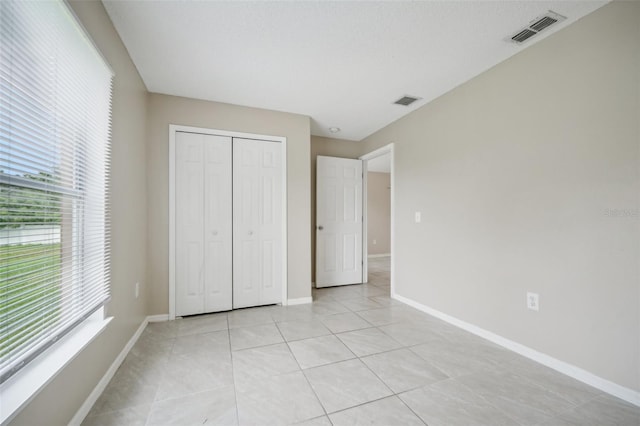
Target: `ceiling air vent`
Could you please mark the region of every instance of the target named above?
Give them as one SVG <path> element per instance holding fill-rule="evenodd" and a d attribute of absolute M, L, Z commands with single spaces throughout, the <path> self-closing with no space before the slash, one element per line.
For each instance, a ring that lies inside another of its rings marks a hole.
<path fill-rule="evenodd" d="M 421 98 L 410 96 L 403 96 L 403 97 L 394 102 L 394 104 L 400 105 L 407 106 L 411 104 L 420 99 Z"/>
<path fill-rule="evenodd" d="M 529 38 L 537 34 L 535 31 L 532 31 L 528 29 L 525 29 L 520 32 L 512 37 L 510 38 L 514 41 L 518 43 L 522 43 L 523 42 Z"/>
<path fill-rule="evenodd" d="M 534 30 L 539 32 L 553 24 L 555 24 L 559 20 L 549 16 L 545 16 L 541 19 L 540 19 L 530 26 L 530 28 Z"/>
<path fill-rule="evenodd" d="M 530 22 L 528 26 L 520 30 L 514 35 L 509 38 L 510 41 L 520 44 L 553 25 L 566 19 L 567 18 L 552 11 L 548 11 L 545 15 L 540 16 Z"/>

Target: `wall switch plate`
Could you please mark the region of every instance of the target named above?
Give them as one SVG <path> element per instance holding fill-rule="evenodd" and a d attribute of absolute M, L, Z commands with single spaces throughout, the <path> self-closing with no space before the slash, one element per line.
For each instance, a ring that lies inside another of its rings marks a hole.
<path fill-rule="evenodd" d="M 415 211 L 415 223 L 420 223 L 421 221 L 421 212 L 417 211 L 416 213 Z"/>
<path fill-rule="evenodd" d="M 377 244 L 377 240 L 375 238 L 373 241 L 373 245 L 376 245 Z"/>
<path fill-rule="evenodd" d="M 137 299 L 139 296 L 139 282 L 136 282 L 135 285 L 135 298 Z"/>
<path fill-rule="evenodd" d="M 539 311 L 539 296 L 537 293 L 527 292 L 527 308 L 531 310 L 538 311 Z"/>

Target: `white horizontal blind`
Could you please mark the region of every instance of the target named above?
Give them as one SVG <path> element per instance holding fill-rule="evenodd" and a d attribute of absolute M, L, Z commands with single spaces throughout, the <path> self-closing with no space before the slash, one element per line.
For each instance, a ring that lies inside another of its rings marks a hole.
<path fill-rule="evenodd" d="M 62 336 L 107 302 L 109 295 L 109 232 L 108 191 L 112 72 L 63 1 L 40 1 L 0 0 L 0 384 Z"/>

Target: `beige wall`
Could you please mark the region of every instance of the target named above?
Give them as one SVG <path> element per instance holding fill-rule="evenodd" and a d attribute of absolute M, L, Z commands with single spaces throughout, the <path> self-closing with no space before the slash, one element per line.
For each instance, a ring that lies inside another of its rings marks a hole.
<path fill-rule="evenodd" d="M 307 297 L 311 296 L 310 263 L 310 243 L 308 229 L 310 218 L 309 191 L 310 119 L 306 116 L 158 94 L 149 94 L 147 159 L 148 163 L 148 233 L 149 237 L 148 254 L 148 274 L 150 285 L 149 314 L 168 314 L 168 170 L 169 125 L 173 124 L 287 137 L 288 243 L 288 299 Z"/>
<path fill-rule="evenodd" d="M 360 152 L 362 145 L 354 141 L 315 136 L 311 136 L 310 164 L 311 166 L 310 173 L 311 181 L 310 185 L 311 191 L 310 197 L 311 201 L 311 257 L 312 261 L 311 276 L 312 281 L 315 282 L 315 245 L 316 223 L 315 219 L 316 215 L 316 187 L 315 183 L 316 179 L 316 157 L 319 155 L 346 158 L 358 158 L 362 153 Z"/>
<path fill-rule="evenodd" d="M 145 308 L 146 280 L 145 274 L 146 244 L 146 191 L 145 126 L 147 99 L 146 89 L 100 2 L 90 1 L 71 1 L 70 5 L 93 39 L 96 44 L 115 72 L 113 102 L 111 197 L 111 261 L 112 265 L 111 282 L 112 299 L 107 308 L 107 315 L 115 317 L 107 329 L 72 361 L 14 420 L 12 425 L 66 425 L 80 407 L 146 316 Z M 141 282 L 140 299 L 134 299 L 134 287 L 136 282 Z"/>
<path fill-rule="evenodd" d="M 640 391 L 640 220 L 638 216 L 640 189 L 640 2 L 613 2 L 365 139 L 364 152 L 395 141 L 396 252 L 396 293 L 584 369 L 628 388 Z M 540 312 L 525 309 L 526 291 L 540 293 Z M 613 218 L 608 209 L 623 209 L 629 216 Z M 413 212 L 422 211 L 422 224 L 412 222 Z"/>
<path fill-rule="evenodd" d="M 390 183 L 390 173 L 368 172 L 367 175 L 367 239 L 368 255 L 390 254 Z"/>

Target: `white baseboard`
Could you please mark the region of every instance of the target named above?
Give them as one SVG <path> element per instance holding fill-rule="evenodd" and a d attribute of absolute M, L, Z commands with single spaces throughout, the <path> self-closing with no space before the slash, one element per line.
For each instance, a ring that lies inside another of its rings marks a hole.
<path fill-rule="evenodd" d="M 640 407 L 640 392 L 625 387 L 598 376 L 583 369 L 550 356 L 523 345 L 461 320 L 422 304 L 394 293 L 391 297 L 417 309 L 476 335 L 490 341 L 548 367 L 609 394 L 619 398 Z"/>
<path fill-rule="evenodd" d="M 150 323 L 157 322 L 161 322 L 168 321 L 169 319 L 169 315 L 167 314 L 160 314 L 158 315 L 152 315 L 147 317 L 147 321 Z"/>
<path fill-rule="evenodd" d="M 375 258 L 390 257 L 391 255 L 391 253 L 386 253 L 382 254 L 370 254 L 366 257 L 371 258 Z"/>
<path fill-rule="evenodd" d="M 69 426 L 79 426 L 86 417 L 95 403 L 103 392 L 130 351 L 137 341 L 147 325 L 151 321 L 148 319 L 160 316 L 148 317 L 144 319 L 136 331 L 116 358 L 104 375 L 86 399 L 69 423 Z M 163 316 L 168 317 L 168 315 Z"/>
<path fill-rule="evenodd" d="M 312 303 L 312 297 L 302 297 L 304 298 L 289 299 L 287 300 L 287 304 L 288 306 L 306 304 Z"/>

